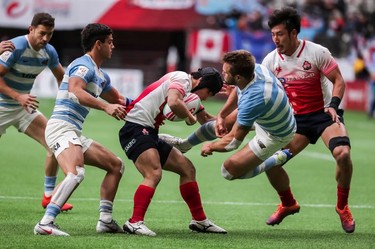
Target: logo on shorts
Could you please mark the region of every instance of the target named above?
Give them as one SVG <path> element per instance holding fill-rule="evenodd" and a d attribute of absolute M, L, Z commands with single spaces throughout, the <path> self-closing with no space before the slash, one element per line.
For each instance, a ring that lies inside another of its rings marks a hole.
<path fill-rule="evenodd" d="M 136 139 L 133 139 L 125 146 L 124 151 L 126 152 L 136 143 Z"/>
<path fill-rule="evenodd" d="M 145 135 L 149 135 L 149 132 L 144 128 L 142 131 L 143 134 Z"/>
<path fill-rule="evenodd" d="M 57 143 L 53 146 L 52 151 L 53 153 L 57 151 L 60 147 L 60 145 L 61 144 Z"/>
<path fill-rule="evenodd" d="M 259 140 L 257 140 L 257 142 L 261 149 L 263 149 L 267 147 Z"/>

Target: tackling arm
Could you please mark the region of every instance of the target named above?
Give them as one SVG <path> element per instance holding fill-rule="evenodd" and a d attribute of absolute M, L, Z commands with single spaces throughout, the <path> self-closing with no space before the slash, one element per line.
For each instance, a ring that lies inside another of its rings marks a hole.
<path fill-rule="evenodd" d="M 230 133 L 229 133 L 220 139 L 214 142 L 204 144 L 201 151 L 201 155 L 204 156 L 211 155 L 213 151 L 220 152 L 226 152 L 234 150 L 238 148 L 241 144 L 244 139 L 251 129 L 251 127 L 242 126 L 240 125 L 236 122 L 233 127 Z"/>
<path fill-rule="evenodd" d="M 126 110 L 124 106 L 119 104 L 111 104 L 100 100 L 94 97 L 87 92 L 86 91 L 86 84 L 84 80 L 78 77 L 71 77 L 69 80 L 69 88 L 68 90 L 70 94 L 74 95 L 73 97 L 77 98 L 77 101 L 82 105 L 92 108 L 105 111 L 105 112 L 118 120 L 124 119 L 126 115 Z"/>
<path fill-rule="evenodd" d="M 120 93 L 117 89 L 113 88 L 109 89 L 111 90 L 105 92 L 100 95 L 101 98 L 105 100 L 109 103 L 116 104 L 120 104 L 125 106 L 125 100 L 124 96 L 120 94 Z"/>
<path fill-rule="evenodd" d="M 238 98 L 236 89 L 233 89 L 230 94 L 226 102 L 219 112 L 216 118 L 215 132 L 217 137 L 223 137 L 228 132 L 227 128 L 225 124 L 225 118 L 229 116 L 233 111 L 235 111 L 238 106 L 237 101 L 238 103 Z"/>

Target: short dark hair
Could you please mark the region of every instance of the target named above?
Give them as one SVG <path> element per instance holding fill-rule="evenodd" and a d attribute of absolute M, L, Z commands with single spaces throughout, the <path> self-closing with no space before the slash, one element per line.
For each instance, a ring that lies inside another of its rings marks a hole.
<path fill-rule="evenodd" d="M 243 50 L 237 50 L 225 53 L 223 57 L 222 61 L 231 65 L 230 72 L 231 75 L 239 75 L 247 79 L 251 79 L 253 76 L 255 68 L 255 58 L 249 51 L 245 50 L 241 49 Z"/>
<path fill-rule="evenodd" d="M 300 31 L 301 22 L 301 18 L 297 11 L 294 8 L 290 7 L 285 7 L 284 9 L 278 10 L 273 11 L 273 12 L 269 17 L 268 25 L 271 30 L 274 26 L 281 24 L 284 24 L 289 33 L 295 28 L 298 34 Z"/>
<path fill-rule="evenodd" d="M 205 68 L 199 68 L 197 72 L 192 72 L 191 75 L 193 79 L 197 79 L 202 78 L 200 82 L 191 92 L 194 92 L 200 89 L 207 88 L 208 88 L 210 92 L 214 95 L 218 93 L 221 89 L 223 85 L 223 81 L 220 74 L 215 68 L 211 67 L 207 67 Z"/>
<path fill-rule="evenodd" d="M 89 51 L 91 51 L 96 41 L 98 40 L 104 43 L 107 37 L 113 33 L 112 29 L 107 26 L 103 24 L 97 23 L 93 23 L 89 24 L 82 30 L 81 35 L 81 44 L 85 54 Z"/>
<path fill-rule="evenodd" d="M 36 13 L 33 18 L 31 22 L 31 26 L 35 27 L 39 25 L 43 25 L 49 27 L 54 27 L 55 25 L 54 20 L 55 22 L 55 18 L 53 18 L 50 14 L 42 12 L 40 13 Z"/>

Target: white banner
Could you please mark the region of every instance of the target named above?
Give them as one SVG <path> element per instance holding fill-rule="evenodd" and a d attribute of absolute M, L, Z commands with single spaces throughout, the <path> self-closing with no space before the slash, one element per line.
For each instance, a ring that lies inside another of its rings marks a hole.
<path fill-rule="evenodd" d="M 131 69 L 102 69 L 108 73 L 111 80 L 111 84 L 123 95 L 130 98 L 135 99 L 143 90 L 143 73 L 141 70 Z M 31 93 L 35 95 L 39 98 L 55 98 L 58 90 L 57 85 L 56 79 L 50 70 L 47 68 L 40 73 L 36 79 L 33 87 Z"/>
<path fill-rule="evenodd" d="M 143 8 L 150 9 L 160 9 L 164 10 L 167 9 L 185 9 L 193 7 L 195 3 L 195 0 L 133 0 L 132 2 L 133 4 Z"/>
<path fill-rule="evenodd" d="M 35 13 L 42 12 L 46 12 L 52 15 L 55 19 L 55 29 L 58 30 L 77 29 L 81 29 L 89 23 L 94 22 L 102 16 L 117 0 L 37 0 L 0 0 L 0 27 L 15 28 L 22 28 L 26 29 L 28 28 Z"/>

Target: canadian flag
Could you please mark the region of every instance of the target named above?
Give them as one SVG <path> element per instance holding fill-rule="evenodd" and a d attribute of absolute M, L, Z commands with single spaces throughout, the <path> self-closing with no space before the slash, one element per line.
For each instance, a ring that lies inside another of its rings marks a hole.
<path fill-rule="evenodd" d="M 189 38 L 189 50 L 188 48 L 189 53 L 192 58 L 198 58 L 202 60 L 217 62 L 221 60 L 221 55 L 229 50 L 229 36 L 227 32 L 218 30 L 204 29 L 191 32 Z"/>

